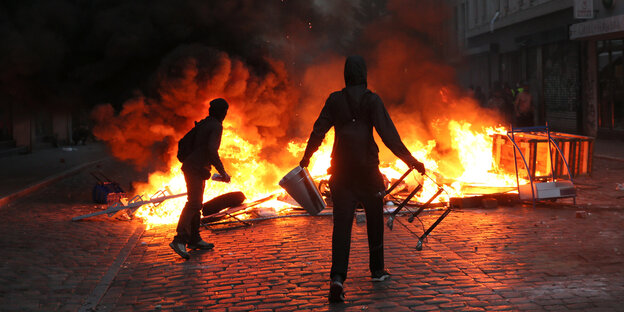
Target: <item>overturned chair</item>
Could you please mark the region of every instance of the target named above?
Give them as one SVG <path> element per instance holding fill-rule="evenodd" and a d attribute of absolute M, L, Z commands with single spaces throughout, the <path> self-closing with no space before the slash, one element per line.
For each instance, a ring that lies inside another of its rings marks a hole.
<path fill-rule="evenodd" d="M 438 188 L 436 192 L 423 204 L 415 205 L 419 208 L 412 212 L 408 206 L 409 201 L 423 188 L 423 184 L 418 184 L 390 215 L 386 224 L 390 230 L 392 230 L 394 221 L 401 210 L 404 208 L 409 211 L 410 215 L 408 218 L 408 222 L 412 223 L 417 216 L 428 207 L 430 207 L 431 203 L 444 191 L 444 188 L 434 180 L 424 173 L 424 176 L 430 179 Z M 416 233 L 411 232 L 418 237 L 418 242 L 416 246 L 416 250 L 422 250 L 424 241 L 427 237 L 442 221 L 452 210 L 451 205 L 447 205 L 447 207 L 437 220 L 421 235 L 417 235 Z M 377 196 L 384 197 L 392 192 L 414 169 L 410 168 L 386 190 L 378 193 Z"/>

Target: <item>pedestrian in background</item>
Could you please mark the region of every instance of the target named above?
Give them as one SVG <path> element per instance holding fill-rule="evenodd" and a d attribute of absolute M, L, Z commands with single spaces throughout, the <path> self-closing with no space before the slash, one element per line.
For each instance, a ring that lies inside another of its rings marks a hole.
<path fill-rule="evenodd" d="M 510 115 L 506 114 L 508 109 L 507 106 L 512 105 L 506 101 L 504 90 L 500 82 L 496 81 L 492 87 L 492 91 L 487 103 L 486 107 L 494 110 L 498 113 L 501 118 L 501 124 L 508 124 L 510 120 Z"/>
<path fill-rule="evenodd" d="M 366 216 L 369 253 L 369 265 L 372 281 L 384 281 L 390 277 L 390 273 L 385 269 L 383 245 L 383 198 L 375 194 L 386 189 L 379 168 L 378 148 L 373 137 L 373 127 L 386 146 L 398 157 L 408 165 L 421 173 L 425 172 L 424 165 L 413 157 L 403 143 L 380 97 L 367 89 L 367 71 L 364 59 L 359 56 L 350 56 L 346 59 L 344 71 L 345 88 L 330 95 L 313 127 L 300 166 L 308 167 L 311 156 L 317 151 L 330 127 L 335 128 L 335 138 L 331 158 L 331 166 L 329 170 L 331 177 L 329 183 L 333 204 L 332 260 L 330 275 L 329 302 L 342 302 L 344 298 L 343 284 L 347 277 L 352 227 L 356 206 L 363 206 Z"/>
<path fill-rule="evenodd" d="M 515 127 L 528 127 L 533 126 L 533 114 L 532 97 L 530 93 L 529 87 L 527 83 L 523 83 L 521 86 L 514 102 L 514 107 Z"/>
<path fill-rule="evenodd" d="M 213 248 L 214 244 L 205 242 L 199 234 L 200 216 L 200 211 L 202 207 L 205 183 L 210 177 L 212 165 L 219 173 L 223 182 L 230 182 L 230 176 L 226 173 L 218 153 L 223 129 L 222 123 L 226 116 L 229 105 L 224 99 L 219 98 L 210 101 L 209 116 L 195 125 L 196 129 L 191 152 L 182 162 L 182 167 L 187 189 L 187 201 L 181 213 L 176 230 L 177 234 L 169 245 L 177 254 L 186 259 L 191 258 L 185 248 L 209 250 Z"/>
<path fill-rule="evenodd" d="M 505 121 L 507 126 L 508 126 L 513 123 L 515 94 L 511 87 L 510 87 L 509 83 L 505 82 L 503 85 L 503 97 L 505 102 L 504 107 L 503 113 L 505 117 Z"/>

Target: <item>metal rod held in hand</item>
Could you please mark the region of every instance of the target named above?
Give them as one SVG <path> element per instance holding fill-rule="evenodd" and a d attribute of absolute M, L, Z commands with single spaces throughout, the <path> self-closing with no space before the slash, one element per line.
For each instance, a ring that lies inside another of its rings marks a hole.
<path fill-rule="evenodd" d="M 436 193 L 424 204 L 420 206 L 418 210 L 413 213 L 408 219 L 408 222 L 413 222 L 414 218 L 419 214 L 436 198 L 442 193 L 443 189 L 444 188 L 439 187 Z"/>
<path fill-rule="evenodd" d="M 396 188 L 409 174 L 413 169 L 414 168 L 409 168 L 403 175 L 390 186 L 390 188 L 384 191 L 381 191 L 376 194 L 377 197 L 381 198 L 388 194 Z"/>
<path fill-rule="evenodd" d="M 437 225 L 450 213 L 451 209 L 449 206 L 444 212 L 434 223 L 421 237 L 420 236 L 416 248 L 418 251 L 422 250 L 423 242 L 426 238 Z"/>
<path fill-rule="evenodd" d="M 410 199 L 418 192 L 423 188 L 422 184 L 419 184 L 406 198 L 392 213 L 387 222 L 387 224 L 388 228 L 392 229 L 393 227 L 393 222 L 396 216 L 401 209 L 405 206 L 406 206 Z"/>

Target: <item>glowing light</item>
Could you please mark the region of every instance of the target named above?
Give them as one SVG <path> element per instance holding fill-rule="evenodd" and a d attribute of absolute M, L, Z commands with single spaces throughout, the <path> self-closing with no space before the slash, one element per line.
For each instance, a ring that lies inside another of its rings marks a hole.
<path fill-rule="evenodd" d="M 429 199 L 438 189 L 438 184 L 442 185 L 446 192 L 436 198 L 435 202 L 448 201 L 450 196 L 456 197 L 465 196 L 464 190 L 473 186 L 516 187 L 515 173 L 504 172 L 495 166 L 492 155 L 493 133 L 505 134 L 505 128 L 482 125 L 476 125 L 471 122 L 459 120 L 433 120 L 431 126 L 449 134 L 451 138 L 451 148 L 457 155 L 459 161 L 451 161 L 436 154 L 435 151 L 438 144 L 435 140 L 428 140 L 425 145 L 415 133 L 402 133 L 403 141 L 412 143 L 407 146 L 414 156 L 425 164 L 430 180 L 414 172 L 407 177 L 405 182 L 410 190 L 418 184 L 423 184 L 423 189 L 414 199 L 423 202 Z M 233 176 L 230 184 L 208 181 L 204 195 L 204 201 L 228 192 L 241 191 L 247 196 L 247 202 L 273 194 L 279 195 L 273 199 L 243 211 L 247 217 L 252 210 L 259 216 L 271 216 L 293 208 L 291 204 L 278 200 L 285 197 L 283 191 L 278 185 L 278 180 L 294 167 L 302 156 L 306 145 L 306 141 L 291 141 L 285 148 L 287 162 L 260 156 L 263 148 L 262 142 L 253 143 L 238 135 L 236 130 L 244 119 L 240 115 L 226 118 L 220 151 L 221 157 L 228 171 Z M 186 192 L 184 178 L 178 160 L 173 160 L 174 165 L 169 172 L 156 172 L 150 175 L 149 182 L 136 188 L 139 194 L 152 194 L 165 187 L 175 194 Z M 177 199 L 169 200 L 157 206 L 145 206 L 138 210 L 136 216 L 143 218 L 148 225 L 176 223 L 187 198 L 183 197 Z M 311 174 L 317 181 L 328 178 L 334 134 L 332 129 L 317 152 L 313 155 L 308 168 Z M 394 158 L 383 161 L 379 168 L 389 182 L 395 181 L 409 168 L 401 161 Z M 439 94 L 451 104 L 454 100 L 446 89 L 440 89 Z"/>

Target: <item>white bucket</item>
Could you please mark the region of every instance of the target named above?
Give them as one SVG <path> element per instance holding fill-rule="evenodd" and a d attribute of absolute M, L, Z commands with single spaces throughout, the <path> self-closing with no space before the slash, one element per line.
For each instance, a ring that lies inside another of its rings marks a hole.
<path fill-rule="evenodd" d="M 307 169 L 298 166 L 287 174 L 279 181 L 279 185 L 286 190 L 287 193 L 311 215 L 316 215 L 326 207 L 325 202 L 321 196 L 319 191 L 315 185 Z"/>

